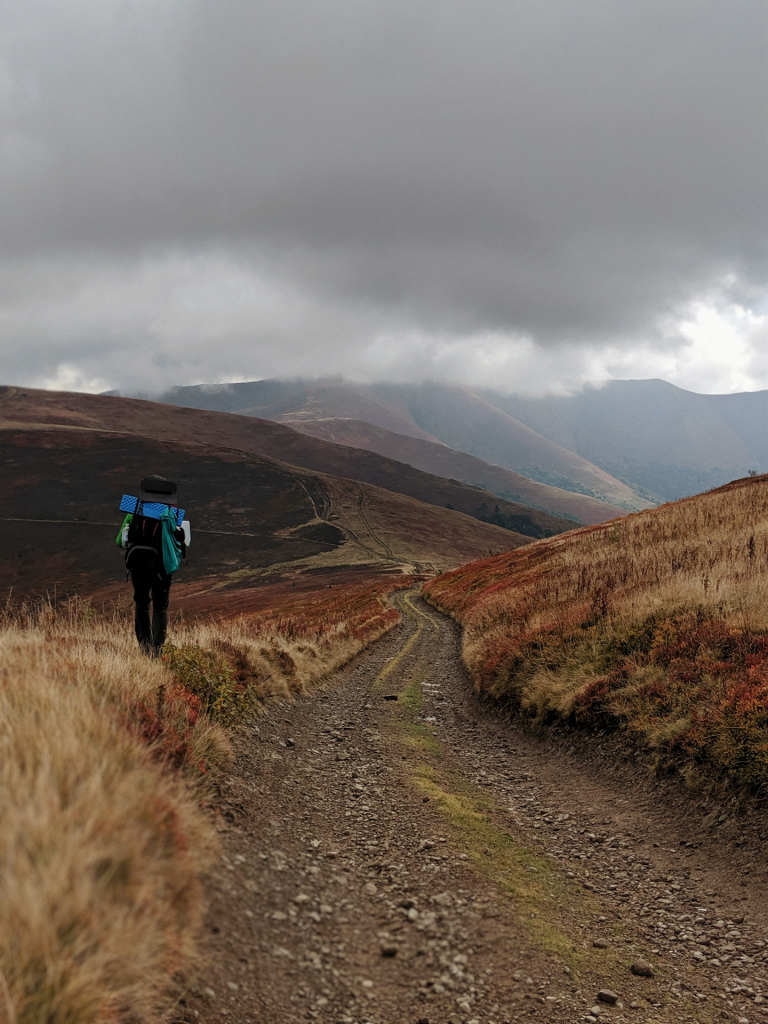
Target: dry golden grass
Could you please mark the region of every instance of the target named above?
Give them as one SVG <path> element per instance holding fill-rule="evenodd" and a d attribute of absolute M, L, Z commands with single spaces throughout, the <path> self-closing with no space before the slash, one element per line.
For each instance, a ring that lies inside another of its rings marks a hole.
<path fill-rule="evenodd" d="M 83 624 L 74 638 L 64 630 L 7 627 L 0 632 L 0 788 L 0 1020 L 22 1024 L 119 1020 L 154 1021 L 162 1019 L 171 999 L 170 977 L 189 962 L 203 904 L 199 878 L 214 849 L 213 831 L 188 783 L 154 763 L 146 745 L 126 727 L 125 719 L 138 699 L 152 701 L 165 670 L 141 657 L 105 626 Z M 212 726 L 200 721 L 194 737 L 199 757 L 224 756 L 223 739 Z"/>
<path fill-rule="evenodd" d="M 174 975 L 194 965 L 196 936 L 204 908 L 201 876 L 216 850 L 214 826 L 203 806 L 206 782 L 227 761 L 227 732 L 214 719 L 230 724 L 270 694 L 286 695 L 319 680 L 399 619 L 383 597 L 370 587 L 339 595 L 326 590 L 299 606 L 228 622 L 206 622 L 172 630 L 173 650 L 187 653 L 180 674 L 173 659 L 151 661 L 140 654 L 126 612 L 103 616 L 76 602 L 61 610 L 46 606 L 7 612 L 0 622 L 0 996 L 1 1024 L 152 1024 L 166 1019 L 174 1001 Z M 208 716 L 202 698 L 183 686 L 184 671 L 197 684 L 215 689 Z"/>
<path fill-rule="evenodd" d="M 738 481 L 719 490 L 595 527 L 582 529 L 443 575 L 425 586 L 425 596 L 464 625 L 464 658 L 477 688 L 511 702 L 542 722 L 552 717 L 630 728 L 656 749 L 715 764 L 749 785 L 768 786 L 768 477 Z"/>
<path fill-rule="evenodd" d="M 259 698 L 274 696 L 286 697 L 306 690 L 336 670 L 399 621 L 400 615 L 386 600 L 388 593 L 413 585 L 410 576 L 389 578 L 376 584 L 360 583 L 334 588 L 332 592 L 324 589 L 259 614 L 242 615 L 227 621 L 206 621 L 174 630 L 173 643 L 180 648 L 197 646 L 212 651 L 231 665 L 236 677 L 255 686 Z"/>

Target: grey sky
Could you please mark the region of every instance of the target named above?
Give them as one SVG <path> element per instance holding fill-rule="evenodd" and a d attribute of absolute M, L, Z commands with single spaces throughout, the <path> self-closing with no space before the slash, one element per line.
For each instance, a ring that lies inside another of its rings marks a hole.
<path fill-rule="evenodd" d="M 15 0 L 0 7 L 0 380 L 89 388 L 140 388 L 278 374 L 340 372 L 363 378 L 436 376 L 536 390 L 567 378 L 660 375 L 703 391 L 768 386 L 768 6 L 761 0 L 291 0 Z"/>

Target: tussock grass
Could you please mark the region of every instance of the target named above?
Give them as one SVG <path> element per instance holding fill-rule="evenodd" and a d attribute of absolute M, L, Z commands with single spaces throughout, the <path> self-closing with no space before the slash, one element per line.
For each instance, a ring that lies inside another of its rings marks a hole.
<path fill-rule="evenodd" d="M 156 1021 L 162 1019 L 172 998 L 169 982 L 175 972 L 191 963 L 202 904 L 200 877 L 215 848 L 212 829 L 189 786 L 176 774 L 161 769 L 131 724 L 135 704 L 153 699 L 165 670 L 127 651 L 92 624 L 88 641 L 65 643 L 65 636 L 49 637 L 40 629 L 4 629 L 0 634 L 0 915 L 0 1020 L 25 1024 L 109 1020 Z M 223 739 L 209 725 L 199 722 L 194 731 L 194 757 L 207 760 L 224 756 Z"/>
<path fill-rule="evenodd" d="M 235 685 L 253 689 L 258 699 L 270 696 L 288 697 L 311 687 L 319 680 L 333 672 L 398 622 L 401 616 L 386 600 L 387 594 L 412 585 L 409 577 L 400 577 L 375 586 L 360 584 L 334 589 L 333 594 L 324 589 L 297 601 L 258 615 L 246 615 L 227 621 L 204 622 L 174 630 L 173 644 L 182 650 L 205 649 L 229 666 Z"/>
<path fill-rule="evenodd" d="M 659 768 L 696 764 L 725 774 L 740 787 L 768 791 L 768 477 L 739 481 L 718 490 L 592 528 L 583 529 L 445 574 L 424 587 L 425 597 L 464 625 L 463 657 L 478 690 L 520 709 L 541 723 L 563 719 L 588 727 L 624 728 L 657 752 Z"/>
<path fill-rule="evenodd" d="M 139 652 L 127 613 L 102 614 L 85 604 L 8 608 L 0 619 L 0 1022 L 11 1024 L 153 1024 L 167 1020 L 178 990 L 175 980 L 194 965 L 196 939 L 204 907 L 201 877 L 217 849 L 213 820 L 205 808 L 208 781 L 222 769 L 229 755 L 226 728 L 257 712 L 260 701 L 311 686 L 400 619 L 384 598 L 391 585 L 323 592 L 270 614 L 177 627 L 161 659 L 150 661 Z"/>

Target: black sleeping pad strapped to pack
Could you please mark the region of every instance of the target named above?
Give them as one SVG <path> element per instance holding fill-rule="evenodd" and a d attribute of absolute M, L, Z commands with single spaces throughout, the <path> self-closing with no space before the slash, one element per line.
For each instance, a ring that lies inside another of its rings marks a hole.
<path fill-rule="evenodd" d="M 177 484 L 171 481 L 161 480 L 151 477 L 142 479 L 140 487 L 140 502 L 157 503 L 173 506 L 177 506 Z"/>

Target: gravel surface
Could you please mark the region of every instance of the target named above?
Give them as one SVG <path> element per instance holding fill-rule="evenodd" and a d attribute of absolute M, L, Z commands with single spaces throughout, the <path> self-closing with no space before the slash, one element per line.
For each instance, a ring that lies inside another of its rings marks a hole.
<path fill-rule="evenodd" d="M 768 909 L 762 819 L 731 819 L 718 807 L 688 801 L 672 787 L 662 788 L 609 737 L 537 736 L 474 699 L 461 666 L 458 627 L 412 595 L 397 596 L 404 621 L 325 685 L 291 704 L 273 703 L 254 729 L 237 736 L 235 763 L 218 797 L 223 849 L 220 869 L 208 879 L 209 903 L 204 970 L 180 1007 L 179 1020 L 275 1023 L 304 1021 L 385 1024 L 498 1024 L 535 1017 L 554 1021 L 768 1021 Z"/>

